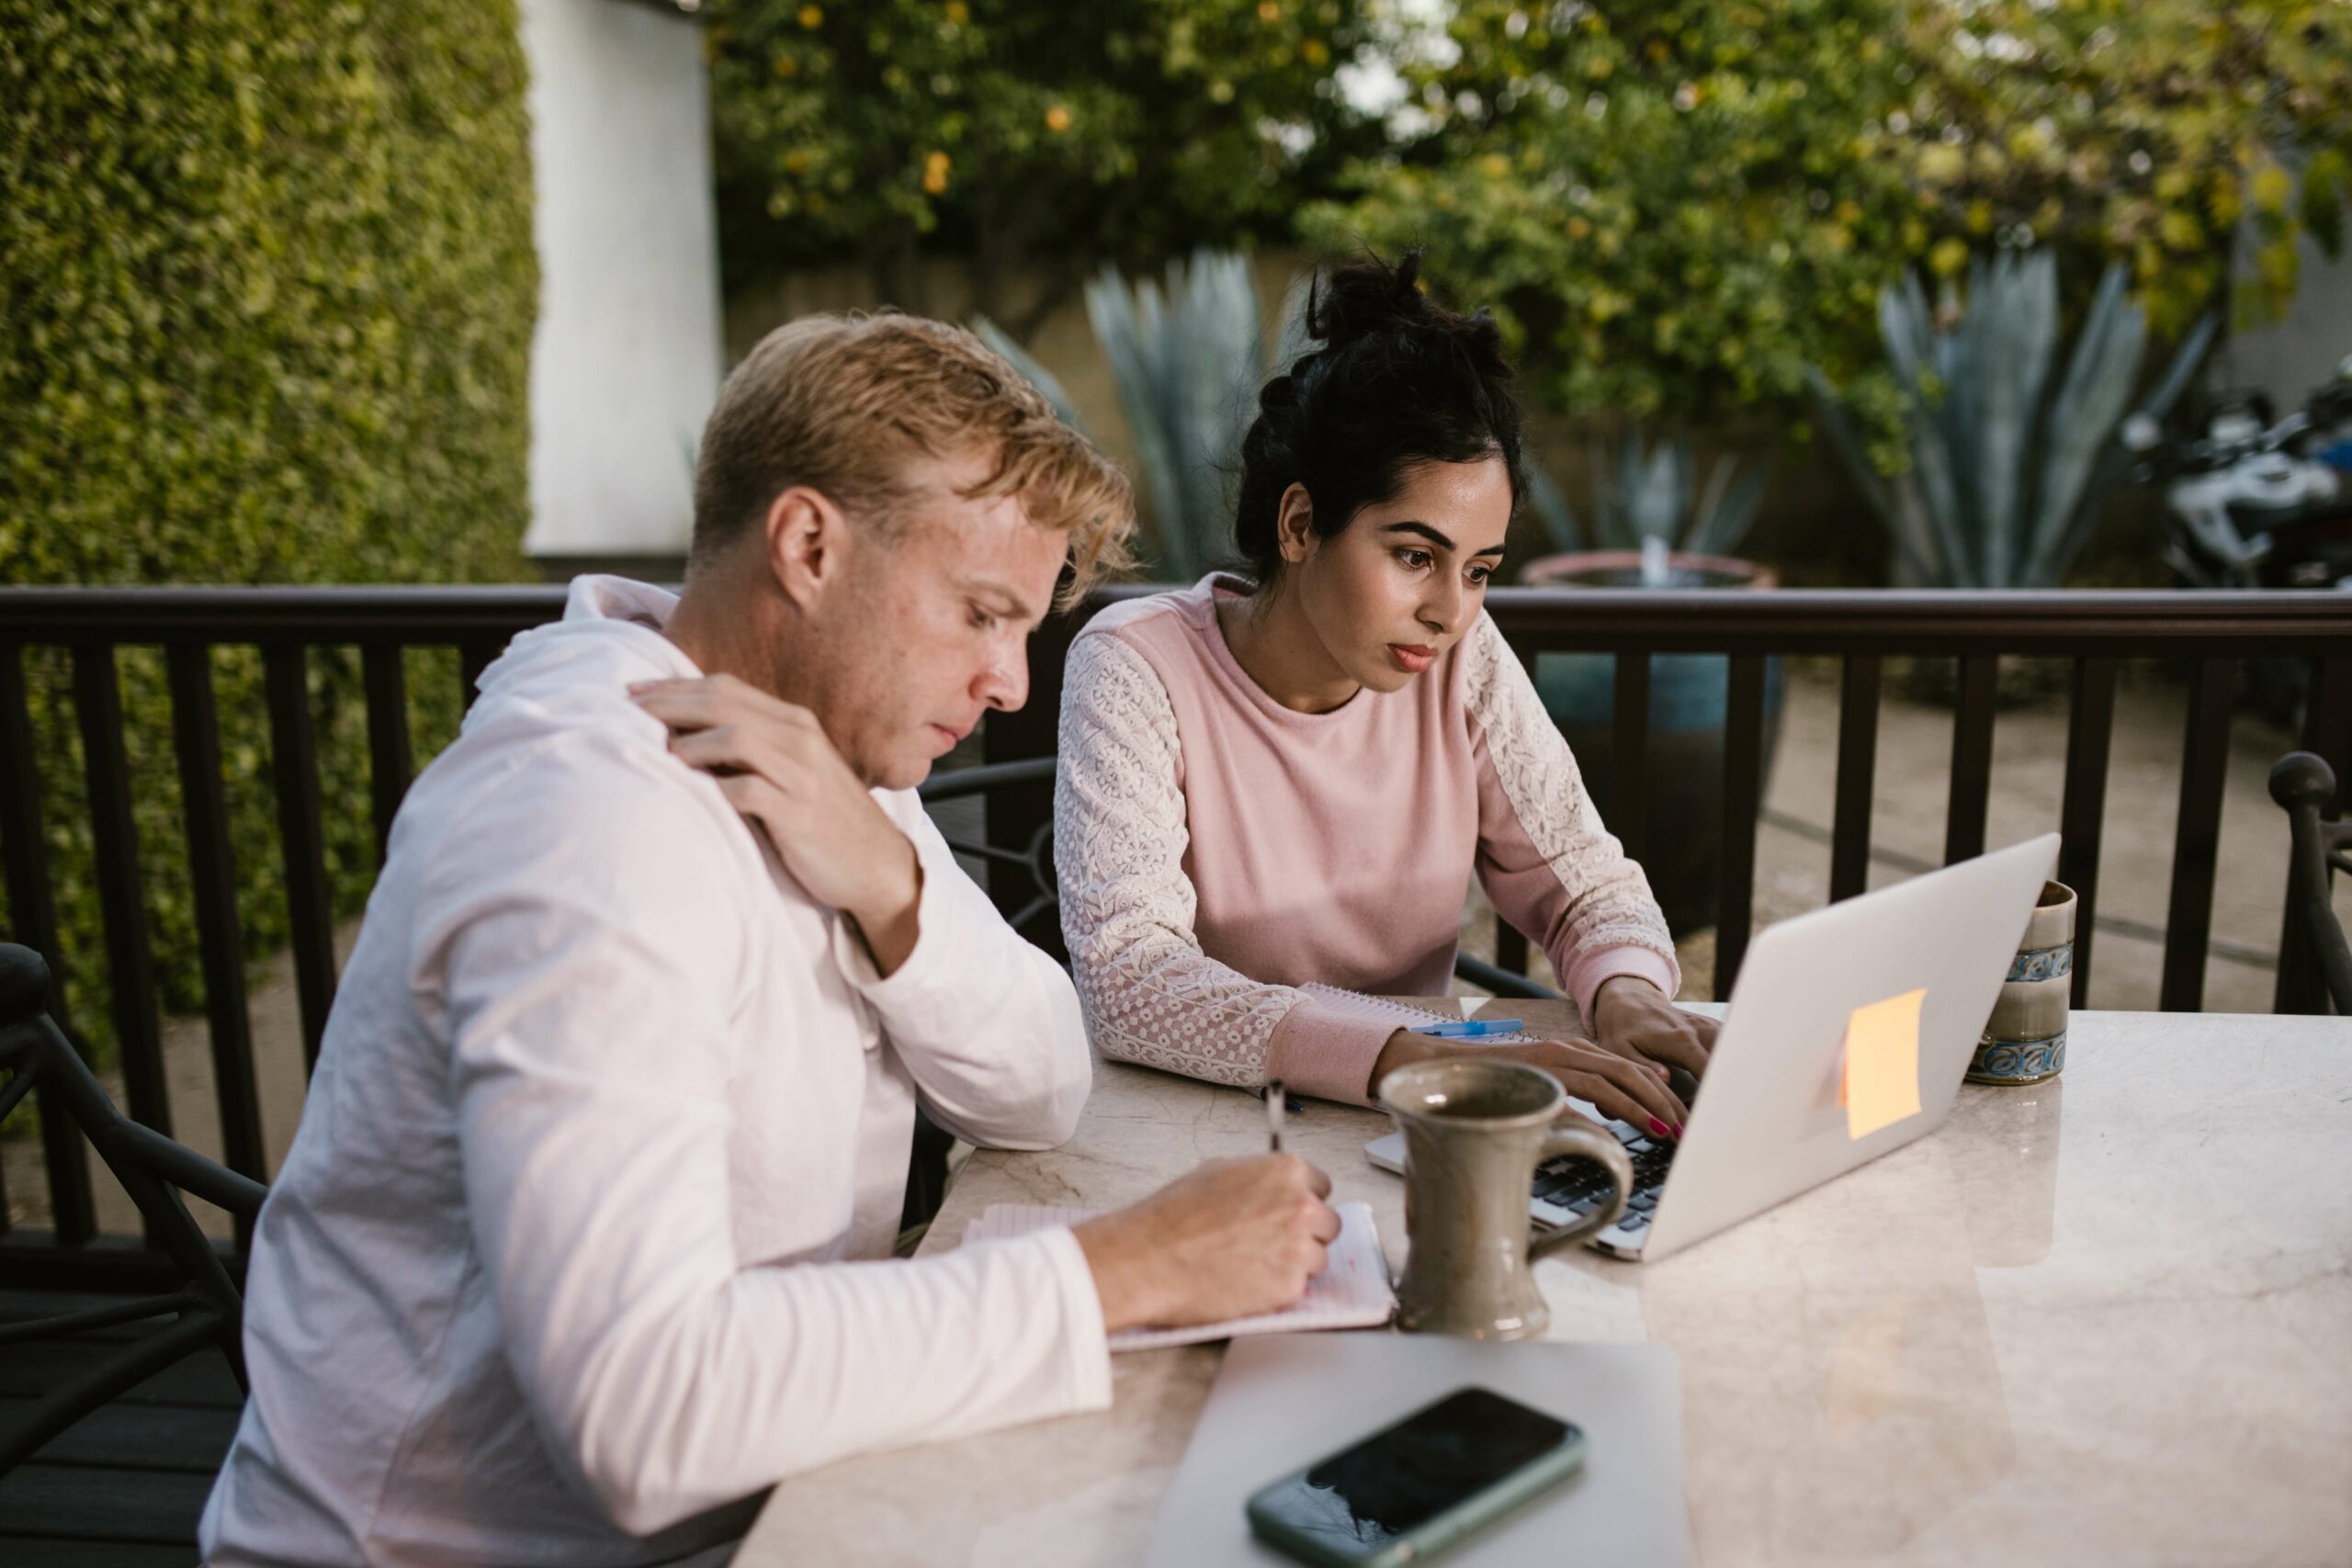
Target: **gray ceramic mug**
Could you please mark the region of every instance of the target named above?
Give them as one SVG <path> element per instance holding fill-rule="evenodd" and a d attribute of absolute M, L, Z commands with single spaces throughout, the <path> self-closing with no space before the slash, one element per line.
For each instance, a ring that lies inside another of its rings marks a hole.
<path fill-rule="evenodd" d="M 1604 1230 L 1622 1212 L 1633 1182 L 1631 1162 L 1616 1138 L 1580 1118 L 1562 1122 L 1568 1097 L 1555 1079 L 1533 1066 L 1489 1058 L 1429 1060 L 1393 1071 L 1379 1084 L 1378 1096 L 1405 1136 L 1406 1223 L 1410 1247 L 1399 1293 L 1399 1328 L 1493 1340 L 1540 1337 L 1548 1325 L 1548 1308 L 1532 1280 L 1531 1261 Z M 1576 1155 L 1598 1160 L 1609 1173 L 1614 1191 L 1581 1224 L 1531 1239 L 1530 1197 L 1535 1167 L 1544 1159 Z"/>
<path fill-rule="evenodd" d="M 2054 1077 L 2065 1066 L 2077 900 L 2075 892 L 2059 882 L 2046 882 L 1965 1075 L 1970 1082 L 2003 1085 L 2029 1085 Z"/>

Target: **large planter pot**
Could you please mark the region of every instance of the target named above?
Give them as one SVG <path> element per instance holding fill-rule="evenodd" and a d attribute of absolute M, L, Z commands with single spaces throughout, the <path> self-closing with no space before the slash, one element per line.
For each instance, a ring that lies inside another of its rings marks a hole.
<path fill-rule="evenodd" d="M 1729 660 L 1722 655 L 1660 654 L 1652 656 L 1645 764 L 1647 840 L 1643 864 L 1670 929 L 1678 937 L 1715 924 L 1722 848 L 1724 750 Z M 1604 822 L 1613 819 L 1614 659 L 1611 654 L 1540 654 L 1534 673 L 1539 694 L 1575 755 Z M 1524 566 L 1520 580 L 1528 586 L 1643 587 L 1641 555 L 1633 550 L 1555 554 Z M 1751 591 L 1773 588 L 1777 581 L 1769 569 L 1733 558 L 1675 554 L 1667 557 L 1668 587 Z M 1781 726 L 1783 690 L 1782 660 L 1767 660 L 1761 778 L 1768 783 Z"/>

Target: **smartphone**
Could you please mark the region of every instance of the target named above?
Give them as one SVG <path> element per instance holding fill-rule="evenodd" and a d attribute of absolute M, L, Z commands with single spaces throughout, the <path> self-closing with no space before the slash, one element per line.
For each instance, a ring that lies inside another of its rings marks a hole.
<path fill-rule="evenodd" d="M 1585 1438 L 1579 1427 L 1486 1389 L 1473 1386 L 1458 1390 L 1353 1445 L 1263 1488 L 1250 1498 L 1245 1509 L 1253 1536 L 1298 1561 L 1322 1568 L 1386 1568 L 1424 1560 L 1478 1530 L 1575 1472 L 1584 1461 Z"/>

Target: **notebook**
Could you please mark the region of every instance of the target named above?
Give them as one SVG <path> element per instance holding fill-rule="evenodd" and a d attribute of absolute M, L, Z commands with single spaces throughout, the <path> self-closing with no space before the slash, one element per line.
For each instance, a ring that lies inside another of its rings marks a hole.
<path fill-rule="evenodd" d="M 1297 988 L 1329 1010 L 1370 1021 L 1385 1021 L 1399 1028 L 1411 1029 L 1432 1023 L 1457 1023 L 1463 1021 L 1460 1014 L 1447 1014 L 1312 981 Z M 1523 1032 L 1481 1036 L 1475 1043 L 1523 1043 L 1540 1038 Z M 1508 1012 L 1509 1002 L 1498 1001 L 1493 1004 L 1499 1015 Z"/>
<path fill-rule="evenodd" d="M 1382 1326 L 1394 1315 L 1396 1301 L 1369 1204 L 1359 1201 L 1335 1205 L 1343 1228 L 1327 1250 L 1326 1271 L 1310 1280 L 1302 1300 L 1287 1310 L 1216 1323 L 1179 1328 L 1123 1330 L 1108 1337 L 1108 1348 L 1114 1352 L 1143 1350 L 1253 1335 Z M 964 1244 L 1015 1237 L 1046 1229 L 1075 1225 L 1096 1216 L 1097 1211 L 1045 1206 L 992 1204 L 965 1229 Z"/>

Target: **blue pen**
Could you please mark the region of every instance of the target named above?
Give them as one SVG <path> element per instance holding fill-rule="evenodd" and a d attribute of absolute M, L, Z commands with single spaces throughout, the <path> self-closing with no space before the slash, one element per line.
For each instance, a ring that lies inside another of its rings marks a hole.
<path fill-rule="evenodd" d="M 1525 1025 L 1521 1019 L 1494 1019 L 1441 1022 L 1414 1027 L 1410 1032 L 1438 1038 L 1464 1039 L 1520 1032 Z"/>

